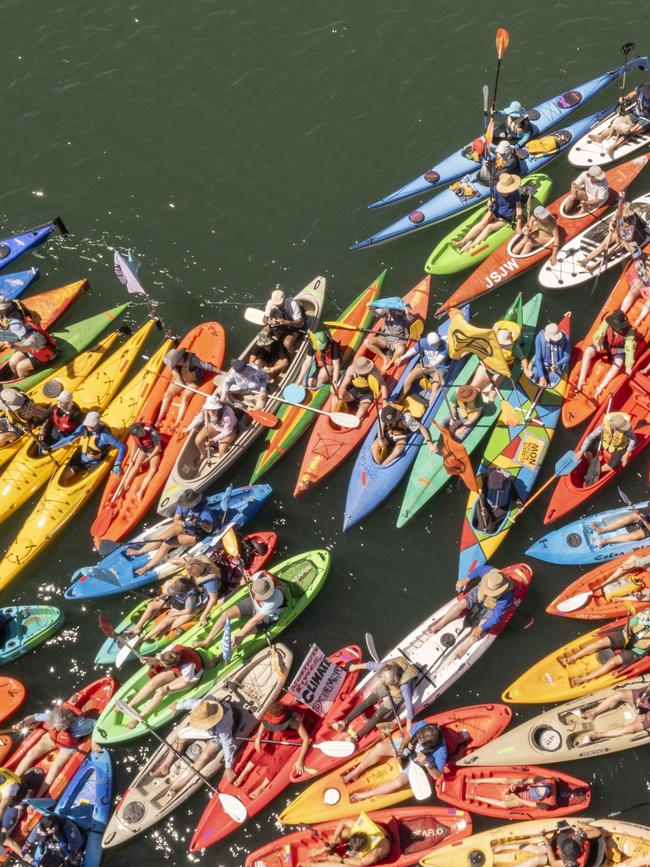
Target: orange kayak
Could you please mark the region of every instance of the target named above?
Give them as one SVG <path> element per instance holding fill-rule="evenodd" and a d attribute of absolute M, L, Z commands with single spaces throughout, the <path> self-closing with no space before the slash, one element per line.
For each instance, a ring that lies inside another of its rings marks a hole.
<path fill-rule="evenodd" d="M 185 439 L 184 428 L 201 409 L 204 399 L 200 394 L 193 394 L 182 417 L 178 417 L 178 408 L 183 396 L 180 392 L 172 401 L 168 411 L 158 423 L 163 449 L 160 464 L 155 476 L 144 491 L 135 494 L 146 467 L 135 477 L 127 489 L 122 489 L 116 494 L 121 478 L 111 474 L 104 489 L 96 517 L 91 527 L 91 531 L 96 549 L 102 539 L 120 541 L 140 522 L 158 496 L 175 463 Z M 195 327 L 180 341 L 179 348 L 191 350 L 202 359 L 220 369 L 225 355 L 225 333 L 221 324 L 216 322 L 206 322 Z M 140 411 L 137 421 L 150 424 L 156 417 L 159 407 L 171 378 L 169 368 L 165 367 Z M 129 438 L 123 467 L 128 468 L 134 456 L 135 444 L 133 439 Z M 214 378 L 209 378 L 200 388 L 206 396 L 214 391 Z"/>
<path fill-rule="evenodd" d="M 364 440 L 373 424 L 376 423 L 376 414 L 372 407 L 357 429 L 338 428 L 327 416 L 319 415 L 314 426 L 304 454 L 293 495 L 297 497 L 305 493 L 308 489 L 331 473 Z M 427 313 L 430 289 L 430 276 L 426 276 L 410 292 L 403 296 L 403 300 L 410 305 L 412 313 L 418 318 L 425 320 Z M 406 362 L 393 367 L 386 378 L 389 394 L 406 367 Z M 366 356 L 375 359 L 375 354 L 367 349 L 367 336 L 354 357 Z M 337 398 L 331 394 L 325 407 L 325 411 L 334 411 Z M 380 318 L 373 330 L 378 331 L 383 322 Z"/>
<path fill-rule="evenodd" d="M 11 716 L 22 704 L 26 698 L 27 692 L 26 688 L 17 680 L 11 677 L 0 676 L 0 722 L 2 722 Z"/>

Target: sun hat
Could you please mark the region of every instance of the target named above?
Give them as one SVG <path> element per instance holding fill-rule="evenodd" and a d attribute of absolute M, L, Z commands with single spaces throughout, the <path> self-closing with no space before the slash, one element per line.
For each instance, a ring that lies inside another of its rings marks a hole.
<path fill-rule="evenodd" d="M 496 187 L 497 191 L 503 194 L 512 193 L 520 187 L 521 183 L 521 178 L 517 175 L 503 172 L 500 176 L 497 181 Z"/>
<path fill-rule="evenodd" d="M 482 576 L 479 585 L 478 591 L 479 597 L 483 597 L 488 596 L 493 597 L 497 597 L 501 595 L 511 587 L 510 581 L 497 569 L 491 569 Z"/>
<path fill-rule="evenodd" d="M 519 118 L 523 117 L 526 113 L 525 109 L 519 101 L 513 101 L 501 111 L 501 114 L 514 117 Z"/>
<path fill-rule="evenodd" d="M 186 489 L 181 495 L 179 499 L 179 504 L 185 508 L 190 508 L 197 505 L 202 500 L 202 492 L 191 489 Z"/>
<path fill-rule="evenodd" d="M 607 414 L 607 421 L 610 429 L 618 431 L 625 431 L 630 429 L 631 425 L 631 419 L 628 414 L 621 412 L 612 412 Z"/>
<path fill-rule="evenodd" d="M 595 165 L 588 168 L 587 174 L 594 179 L 601 180 L 605 178 L 605 173 L 600 166 Z"/>
<path fill-rule="evenodd" d="M 100 416 L 99 412 L 91 411 L 85 415 L 83 424 L 88 427 L 93 427 L 97 426 L 100 422 Z"/>
<path fill-rule="evenodd" d="M 217 396 L 211 394 L 206 400 L 204 404 L 204 410 L 216 410 L 220 409 L 224 406 Z"/>
<path fill-rule="evenodd" d="M 263 572 L 259 571 L 252 576 L 251 583 L 251 589 L 254 596 L 260 601 L 264 601 L 270 598 L 274 592 L 275 586 L 272 580 Z"/>
<path fill-rule="evenodd" d="M 222 703 L 215 700 L 207 699 L 198 704 L 191 712 L 189 720 L 190 726 L 203 730 L 208 730 L 220 722 L 224 714 L 224 709 Z"/>
<path fill-rule="evenodd" d="M 373 370 L 374 364 L 372 360 L 365 356 L 361 356 L 354 359 L 351 365 L 353 372 L 362 375 L 367 375 Z"/>
<path fill-rule="evenodd" d="M 550 322 L 544 329 L 544 338 L 548 341 L 554 343 L 562 341 L 564 334 L 556 323 Z"/>
<path fill-rule="evenodd" d="M 325 350 L 328 344 L 329 340 L 328 334 L 322 331 L 317 332 L 313 333 L 313 343 L 316 348 L 321 351 Z"/>
<path fill-rule="evenodd" d="M 271 300 L 270 298 L 272 304 L 278 306 L 283 304 L 285 300 L 285 295 L 284 291 L 280 289 L 275 289 L 271 294 Z"/>
<path fill-rule="evenodd" d="M 459 387 L 456 394 L 456 399 L 464 404 L 468 404 L 473 403 L 477 400 L 479 393 L 478 389 L 474 386 L 468 385 L 464 385 Z"/>

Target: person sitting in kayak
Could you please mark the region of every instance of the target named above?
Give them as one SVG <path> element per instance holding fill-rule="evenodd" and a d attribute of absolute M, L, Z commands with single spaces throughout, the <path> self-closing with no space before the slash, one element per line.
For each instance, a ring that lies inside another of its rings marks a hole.
<path fill-rule="evenodd" d="M 495 184 L 503 174 L 521 176 L 521 168 L 519 158 L 515 147 L 508 140 L 503 140 L 491 145 L 490 157 L 485 156 L 476 179 L 485 186 Z"/>
<path fill-rule="evenodd" d="M 126 444 L 114 437 L 109 427 L 103 423 L 98 412 L 92 411 L 87 413 L 82 423 L 69 435 L 61 439 L 50 448 L 51 453 L 80 439 L 80 445 L 68 461 L 60 477 L 60 482 L 62 486 L 69 484 L 79 473 L 89 471 L 100 465 L 102 461 L 106 460 L 111 449 L 117 449 L 117 456 L 112 470 L 114 474 L 120 475 L 122 470 L 122 463 L 126 450 Z"/>
<path fill-rule="evenodd" d="M 219 387 L 219 396 L 222 402 L 227 402 L 229 397 L 244 402 L 251 400 L 257 409 L 263 409 L 268 399 L 269 376 L 262 368 L 255 364 L 248 363 L 241 359 L 237 358 L 232 361 L 231 367 Z"/>
<path fill-rule="evenodd" d="M 1 844 L 15 851 L 11 845 L 10 835 L 27 806 L 23 803 L 26 797 L 34 797 L 36 793 L 41 787 L 45 773 L 40 769 L 36 768 L 28 770 L 21 776 L 5 768 L 0 768 L 0 831 L 5 837 Z"/>
<path fill-rule="evenodd" d="M 164 356 L 164 363 L 171 373 L 171 380 L 165 392 L 156 417 L 152 423 L 157 426 L 166 415 L 174 398 L 182 391 L 181 399 L 177 409 L 176 420 L 182 420 L 193 392 L 188 389 L 182 388 L 184 384 L 198 389 L 215 373 L 216 367 L 187 349 L 180 349 L 172 349 Z"/>
<path fill-rule="evenodd" d="M 358 740 L 374 729 L 380 722 L 393 719 L 395 710 L 403 708 L 408 728 L 410 728 L 414 715 L 412 700 L 414 688 L 420 676 L 418 668 L 401 655 L 388 660 L 379 662 L 353 663 L 348 666 L 348 671 L 367 670 L 377 673 L 377 683 L 366 697 L 354 705 L 344 718 L 333 723 L 332 728 L 339 732 L 347 731 L 352 740 Z M 350 727 L 352 722 L 371 708 L 376 708 L 375 712 L 357 732 Z"/>
<path fill-rule="evenodd" d="M 629 377 L 634 365 L 637 347 L 637 340 L 635 332 L 626 315 L 621 309 L 615 309 L 611 314 L 607 315 L 593 335 L 591 344 L 585 349 L 575 390 L 580 393 L 584 387 L 590 370 L 596 359 L 603 359 L 609 362 L 611 366 L 594 391 L 594 397 L 597 401 L 604 390 L 617 374 L 624 370 Z"/>
<path fill-rule="evenodd" d="M 494 126 L 492 141 L 506 140 L 517 148 L 522 148 L 530 139 L 534 132 L 532 124 L 525 109 L 519 101 L 513 101 L 506 107 L 496 111 L 496 115 L 505 119 L 505 123 Z"/>
<path fill-rule="evenodd" d="M 573 711 L 571 715 L 587 722 L 594 722 L 599 716 L 624 704 L 632 707 L 636 713 L 636 717 L 629 722 L 614 726 L 602 731 L 591 731 L 581 734 L 581 744 L 593 743 L 597 741 L 633 734 L 650 731 L 650 685 L 647 684 L 639 688 L 619 688 L 610 695 L 596 704 L 593 708 L 582 711 Z M 625 713 L 622 718 L 629 719 L 629 715 Z"/>
<path fill-rule="evenodd" d="M 411 313 L 410 305 L 406 304 L 403 308 L 395 309 L 390 307 L 384 308 L 380 307 L 381 298 L 379 302 L 369 303 L 368 306 L 376 317 L 384 317 L 384 320 L 378 332 L 368 335 L 366 345 L 368 351 L 374 353 L 382 362 L 382 373 L 386 372 L 391 365 L 397 365 L 401 360 L 407 348 L 409 336 L 409 328 L 415 317 Z"/>
<path fill-rule="evenodd" d="M 523 805 L 529 809 L 537 808 L 540 812 L 557 806 L 557 791 L 555 783 L 551 780 L 542 776 L 524 777 L 513 782 L 511 777 L 491 776 L 472 780 L 471 791 L 467 794 L 477 801 L 504 809 L 514 809 Z M 488 797 L 480 792 L 481 785 L 495 785 L 509 785 L 502 798 Z"/>
<path fill-rule="evenodd" d="M 176 705 L 177 711 L 191 711 L 188 726 L 208 734 L 208 738 L 201 741 L 204 745 L 198 756 L 191 761 L 192 768 L 199 773 L 222 752 L 224 767 L 223 777 L 229 782 L 234 782 L 236 775 L 233 769 L 234 759 L 239 746 L 235 739 L 235 734 L 240 718 L 240 712 L 236 705 L 224 700 L 218 700 L 212 695 L 208 695 L 203 698 L 181 700 Z M 169 790 L 170 795 L 182 790 L 187 784 L 196 778 L 189 768 L 180 767 L 175 779 Z M 162 762 L 151 772 L 154 778 L 165 778 L 178 758 L 171 751 L 167 751 Z M 179 736 L 172 743 L 174 751 L 183 753 L 188 745 L 194 741 L 193 737 L 183 738 Z"/>
<path fill-rule="evenodd" d="M 573 454 L 576 460 L 584 460 L 588 468 L 594 458 L 599 456 L 601 464 L 600 475 L 614 471 L 626 466 L 638 439 L 631 428 L 631 418 L 627 413 L 617 412 L 610 412 L 604 414 L 602 422 L 586 438 L 580 448 Z"/>
<path fill-rule="evenodd" d="M 604 845 L 605 841 L 605 832 L 600 828 L 577 819 L 571 819 L 571 825 L 565 821 L 559 822 L 556 829 L 545 832 L 539 832 L 535 835 L 542 838 L 539 843 L 506 843 L 493 845 L 492 851 L 496 854 L 509 852 L 530 853 L 531 857 L 517 861 L 517 867 L 584 867 L 588 865 L 599 867 L 605 863 Z"/>
<path fill-rule="evenodd" d="M 371 359 L 365 356 L 360 356 L 354 359 L 344 374 L 339 390 L 342 400 L 347 406 L 349 411 L 353 411 L 356 405 L 356 415 L 361 419 L 365 418 L 369 410 L 373 406 L 374 396 L 370 383 L 370 377 L 374 377 L 377 383 L 380 400 L 385 403 L 388 399 L 388 388 L 383 376 Z"/>
<path fill-rule="evenodd" d="M 252 801 L 265 789 L 286 763 L 286 754 L 283 750 L 279 752 L 273 747 L 278 743 L 292 741 L 299 745 L 293 765 L 293 773 L 299 776 L 304 773 L 304 760 L 310 745 L 310 737 L 304 713 L 277 700 L 266 711 L 258 728 L 254 742 L 255 752 L 242 768 L 235 768 L 236 776 L 232 786 L 241 787 L 255 768 L 264 768 L 264 774 L 260 784 L 247 794 Z"/>
<path fill-rule="evenodd" d="M 560 660 L 565 666 L 570 666 L 581 659 L 608 650 L 606 661 L 587 674 L 571 677 L 570 686 L 579 686 L 617 670 L 627 668 L 645 657 L 650 650 L 650 609 L 644 609 L 631 617 L 625 627 L 609 631 L 600 637 L 595 639 L 574 653 L 567 652 Z"/>
<path fill-rule="evenodd" d="M 537 205 L 529 216 L 520 234 L 512 241 L 511 250 L 513 255 L 523 257 L 544 247 L 550 246 L 551 250 L 550 263 L 553 266 L 557 264 L 557 256 L 560 246 L 560 231 L 556 217 L 546 208 L 542 205 Z"/>
<path fill-rule="evenodd" d="M 605 172 L 598 166 L 591 166 L 576 177 L 572 182 L 569 196 L 565 199 L 563 209 L 568 214 L 586 214 L 606 204 L 609 197 L 609 186 Z"/>
<path fill-rule="evenodd" d="M 0 297 L 0 350 L 14 350 L 7 363 L 15 379 L 21 379 L 50 364 L 59 355 L 59 349 L 53 337 L 37 323 L 35 315 L 27 311 L 19 301 Z"/>
<path fill-rule="evenodd" d="M 524 354 L 520 344 L 521 330 L 517 324 L 506 320 L 498 320 L 493 327 L 500 350 L 507 365 L 511 368 L 516 359 L 523 360 Z M 486 402 L 493 402 L 497 396 L 497 389 L 503 379 L 502 375 L 490 372 L 485 364 L 480 364 L 469 385 L 477 388 Z"/>
<path fill-rule="evenodd" d="M 298 379 L 310 389 L 315 389 L 321 386 L 338 383 L 341 375 L 341 366 L 342 352 L 340 344 L 332 338 L 328 331 L 319 331 L 309 335 L 310 339 L 307 344 L 306 355 Z"/>
<path fill-rule="evenodd" d="M 133 490 L 133 495 L 137 499 L 144 493 L 155 476 L 160 465 L 163 450 L 160 431 L 154 425 L 145 423 L 134 423 L 127 430 L 128 435 L 132 437 L 134 444 L 133 456 L 122 480 L 122 490 L 127 492 L 140 472 L 146 468 L 138 485 Z"/>
<path fill-rule="evenodd" d="M 462 442 L 468 435 L 483 415 L 484 407 L 481 393 L 474 385 L 463 385 L 458 388 L 454 396 L 449 398 L 449 405 L 450 413 L 442 418 L 439 423 L 440 428 L 447 429 L 455 441 Z M 433 449 L 437 454 L 442 454 L 441 439 L 439 438 Z"/>
<path fill-rule="evenodd" d="M 184 433 L 190 434 L 194 433 L 194 441 L 198 451 L 201 463 L 205 462 L 212 453 L 216 454 L 220 457 L 224 456 L 236 440 L 238 431 L 238 419 L 235 410 L 230 406 L 221 402 L 219 398 L 213 395 L 205 400 L 202 408 L 192 420 L 184 429 Z"/>
<path fill-rule="evenodd" d="M 264 371 L 271 382 L 276 382 L 281 375 L 288 369 L 291 359 L 289 352 L 278 335 L 266 328 L 258 333 L 255 344 L 250 353 L 249 362 L 257 366 Z"/>
<path fill-rule="evenodd" d="M 629 284 L 629 288 L 621 304 L 621 309 L 626 315 L 638 298 L 643 302 L 638 315 L 631 327 L 637 330 L 650 312 L 650 274 L 642 251 L 638 249 L 631 256 L 632 261 L 626 272 Z"/>
<path fill-rule="evenodd" d="M 69 818 L 53 814 L 49 814 L 42 817 L 38 823 L 31 831 L 22 852 L 22 859 L 31 864 L 36 864 L 45 867 L 74 867 L 82 864 L 86 842 L 86 835 L 76 823 Z M 32 845 L 36 847 L 32 858 L 28 850 Z"/>
<path fill-rule="evenodd" d="M 560 329 L 557 323 L 551 322 L 537 333 L 535 340 L 535 352 L 532 367 L 526 358 L 522 359 L 522 365 L 525 375 L 533 382 L 543 388 L 557 385 L 567 369 L 571 353 L 570 340 L 567 334 Z"/>
<path fill-rule="evenodd" d="M 429 432 L 409 410 L 401 410 L 399 406 L 392 404 L 388 404 L 382 408 L 380 415 L 380 428 L 371 448 L 373 458 L 378 465 L 388 465 L 396 461 L 405 450 L 407 442 L 412 434 L 419 433 L 428 445 L 430 449 L 434 451 L 434 442 Z"/>
<path fill-rule="evenodd" d="M 461 238 L 452 242 L 453 246 L 457 248 L 460 253 L 465 253 L 473 246 L 481 243 L 491 234 L 509 224 L 514 224 L 517 234 L 521 233 L 523 229 L 523 213 L 520 189 L 521 179 L 518 175 L 503 172 L 496 183 L 484 216 Z"/>
<path fill-rule="evenodd" d="M 581 259 L 576 259 L 577 264 L 592 272 L 601 267 L 602 262 L 617 255 L 626 253 L 631 255 L 645 243 L 648 235 L 649 229 L 643 217 L 635 211 L 634 206 L 626 201 L 622 206 L 620 219 L 617 213 L 610 219 L 614 220 L 614 232 L 608 232 L 604 240 L 590 253 Z"/>
<path fill-rule="evenodd" d="M 650 83 L 646 82 L 640 85 L 625 95 L 620 97 L 618 101 L 622 112 L 614 115 L 609 125 L 602 132 L 588 135 L 587 141 L 602 143 L 607 142 L 605 148 L 610 158 L 615 159 L 615 151 L 631 137 L 640 133 L 647 133 L 650 122 Z"/>
<path fill-rule="evenodd" d="M 266 628 L 278 620 L 287 601 L 281 586 L 277 585 L 272 576 L 264 571 L 259 571 L 252 576 L 249 587 L 249 595 L 224 611 L 215 622 L 206 638 L 195 645 L 207 649 L 222 631 L 228 618 L 246 620 L 245 624 L 232 636 L 232 647 L 237 647 L 247 635 Z"/>
<path fill-rule="evenodd" d="M 494 533 L 502 523 L 505 516 L 514 509 L 519 508 L 523 505 L 523 493 L 519 493 L 519 481 L 511 475 L 508 471 L 500 469 L 491 469 L 489 473 L 480 475 L 481 486 L 473 518 L 473 525 L 482 532 L 489 535 Z"/>
<path fill-rule="evenodd" d="M 265 555 L 268 550 L 268 544 L 254 537 L 250 538 L 233 529 L 238 544 L 239 556 L 232 556 L 224 549 L 222 544 L 212 547 L 207 553 L 207 558 L 213 563 L 213 569 L 220 577 L 224 584 L 225 592 L 229 592 L 245 585 L 247 581 L 256 556 Z"/>
<path fill-rule="evenodd" d="M 278 288 L 272 292 L 271 297 L 267 303 L 264 312 L 264 323 L 277 339 L 281 341 L 289 353 L 293 354 L 298 336 L 304 332 L 306 320 L 305 312 L 299 302 L 294 298 L 286 296 L 283 290 Z"/>
<path fill-rule="evenodd" d="M 74 400 L 71 392 L 65 390 L 60 393 L 54 406 L 42 426 L 39 433 L 39 440 L 44 448 L 50 447 L 64 438 L 71 435 L 83 422 L 84 414 Z"/>
<path fill-rule="evenodd" d="M 423 378 L 426 378 L 430 391 L 429 404 L 432 403 L 449 369 L 448 342 L 435 331 L 431 331 L 407 351 L 402 358 L 403 363 L 414 357 L 419 355 L 419 363 L 415 365 L 406 377 L 400 395 L 402 399 L 411 393 L 411 388 Z"/>
<path fill-rule="evenodd" d="M 0 393 L 0 446 L 9 445 L 19 438 L 26 431 L 32 432 L 46 422 L 51 412 L 51 407 L 31 400 L 28 396 L 18 389 L 14 388 L 4 388 Z"/>
<path fill-rule="evenodd" d="M 388 828 L 384 824 L 378 823 L 362 812 L 356 819 L 342 819 L 336 828 L 331 840 L 322 846 L 309 850 L 309 860 L 301 860 L 300 867 L 337 867 L 342 864 L 364 867 L 381 863 L 389 856 L 392 846 L 392 839 Z"/>

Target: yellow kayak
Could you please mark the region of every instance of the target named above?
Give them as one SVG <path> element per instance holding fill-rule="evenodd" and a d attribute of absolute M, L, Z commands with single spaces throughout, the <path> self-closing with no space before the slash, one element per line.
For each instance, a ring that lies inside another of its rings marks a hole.
<path fill-rule="evenodd" d="M 521 847 L 538 845 L 544 842 L 544 832 L 556 831 L 561 822 L 589 824 L 602 829 L 601 838 L 590 842 L 587 863 L 597 863 L 601 867 L 645 867 L 650 857 L 650 828 L 633 823 L 601 819 L 589 819 L 581 817 L 568 817 L 562 820 L 543 819 L 506 825 L 462 839 L 456 843 L 438 848 L 419 862 L 426 867 L 467 867 L 473 865 L 484 867 L 511 867 L 534 858 L 534 852 Z M 592 861 L 592 848 L 595 856 Z"/>
<path fill-rule="evenodd" d="M 4 589 L 69 522 L 89 499 L 112 466 L 112 457 L 108 456 L 89 472 L 80 473 L 68 484 L 62 485 L 60 481 L 65 465 L 55 472 L 40 500 L 12 543 L 0 564 L 0 590 Z M 145 366 L 119 393 L 102 414 L 102 419 L 111 429 L 116 437 L 124 437 L 127 428 L 135 419 L 140 407 L 154 384 L 163 364 L 164 356 L 171 346 L 171 341 L 165 341 Z"/>

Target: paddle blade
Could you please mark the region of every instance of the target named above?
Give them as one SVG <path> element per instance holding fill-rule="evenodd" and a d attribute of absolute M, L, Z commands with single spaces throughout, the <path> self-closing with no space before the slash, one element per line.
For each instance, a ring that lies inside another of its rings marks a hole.
<path fill-rule="evenodd" d="M 124 715 L 140 720 L 141 718 L 140 714 L 133 708 L 125 702 L 121 700 L 117 700 L 115 703 L 115 707 Z"/>
<path fill-rule="evenodd" d="M 266 428 L 272 429 L 277 427 L 279 423 L 278 417 L 272 413 L 266 411 L 249 409 L 247 412 L 248 416 L 255 422 Z"/>
<path fill-rule="evenodd" d="M 339 329 L 351 331 L 358 331 L 363 330 L 357 328 L 354 326 L 344 322 L 335 320 L 333 321 L 324 321 L 323 325 L 331 329 Z"/>
<path fill-rule="evenodd" d="M 313 748 L 318 749 L 323 752 L 326 756 L 336 758 L 345 758 L 350 756 L 354 753 L 356 748 L 354 742 L 350 740 L 343 740 L 339 741 L 327 741 L 312 744 Z"/>
<path fill-rule="evenodd" d="M 518 412 L 508 401 L 504 400 L 501 405 L 501 418 L 507 426 L 512 427 L 516 426 L 521 423 L 520 416 Z"/>
<path fill-rule="evenodd" d="M 625 505 L 629 507 L 633 505 L 631 499 L 622 490 L 620 486 L 617 486 L 617 490 L 620 498 Z"/>
<path fill-rule="evenodd" d="M 242 825 L 248 817 L 247 809 L 240 799 L 230 794 L 218 792 L 218 797 L 221 805 L 225 813 L 236 822 Z"/>
<path fill-rule="evenodd" d="M 576 459 L 573 451 L 569 450 L 556 461 L 554 475 L 558 477 L 565 476 L 574 470 L 580 462 L 580 459 Z"/>
<path fill-rule="evenodd" d="M 362 421 L 354 414 L 343 412 L 331 412 L 330 417 L 333 423 L 338 426 L 350 429 L 357 429 Z"/>
<path fill-rule="evenodd" d="M 291 403 L 299 404 L 303 402 L 306 396 L 306 392 L 305 388 L 297 383 L 291 383 L 283 390 L 283 397 Z"/>
<path fill-rule="evenodd" d="M 409 326 L 409 338 L 412 340 L 419 340 L 423 333 L 424 329 L 424 324 L 421 319 L 417 319 Z"/>
<path fill-rule="evenodd" d="M 244 312 L 244 316 L 245 320 L 253 324 L 264 326 L 264 319 L 265 315 L 264 312 L 255 308 L 247 307 Z"/>
<path fill-rule="evenodd" d="M 98 624 L 101 631 L 108 637 L 113 637 L 115 633 L 114 627 L 112 625 L 104 615 L 100 613 L 98 616 Z"/>
<path fill-rule="evenodd" d="M 568 598 L 569 599 L 563 600 L 556 605 L 557 610 L 563 613 L 569 613 L 577 610 L 583 607 L 591 597 L 591 592 L 587 591 Z"/>
<path fill-rule="evenodd" d="M 368 377 L 368 385 L 375 399 L 378 399 L 380 392 L 380 385 L 378 380 L 376 376 L 370 374 Z"/>
<path fill-rule="evenodd" d="M 423 767 L 411 761 L 409 764 L 407 772 L 410 786 L 413 791 L 414 796 L 416 800 L 421 801 L 426 800 L 432 796 L 432 788 L 427 774 Z"/>
<path fill-rule="evenodd" d="M 367 648 L 371 656 L 375 662 L 379 662 L 380 658 L 377 651 L 373 635 L 367 632 L 365 635 L 365 640 Z"/>
<path fill-rule="evenodd" d="M 483 107 L 484 113 L 487 117 L 488 110 L 489 100 L 489 89 L 487 84 L 483 86 Z"/>
<path fill-rule="evenodd" d="M 239 557 L 240 552 L 239 549 L 239 545 L 237 537 L 233 528 L 231 526 L 224 535 L 221 540 L 223 546 L 226 552 L 232 557 Z"/>
<path fill-rule="evenodd" d="M 505 54 L 509 44 L 509 32 L 504 28 L 497 28 L 495 41 L 498 60 L 501 60 Z"/>
<path fill-rule="evenodd" d="M 130 658 L 131 654 L 131 647 L 125 643 L 121 648 L 117 655 L 115 662 L 116 669 L 120 669 L 125 662 Z"/>

